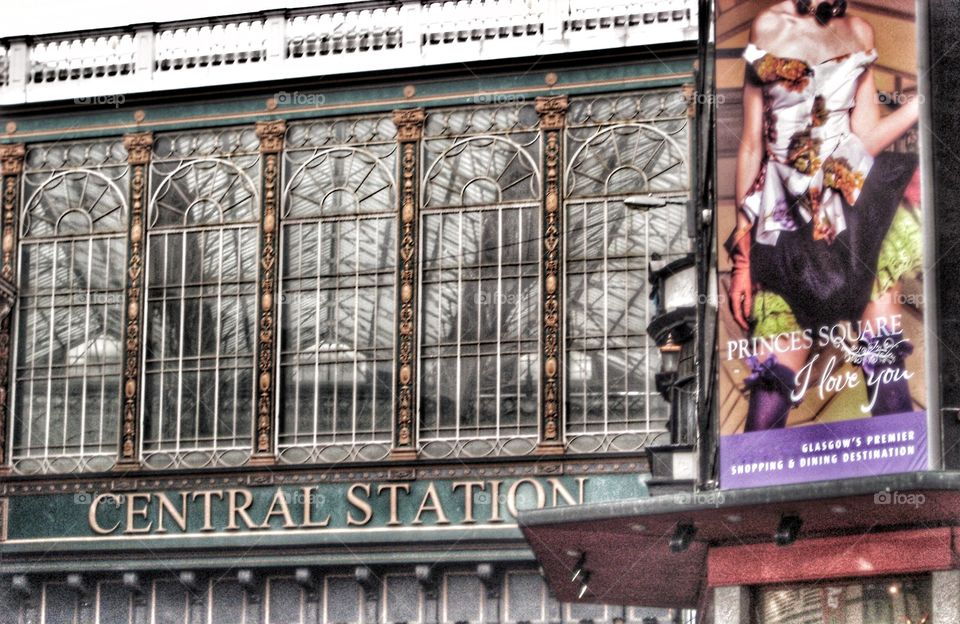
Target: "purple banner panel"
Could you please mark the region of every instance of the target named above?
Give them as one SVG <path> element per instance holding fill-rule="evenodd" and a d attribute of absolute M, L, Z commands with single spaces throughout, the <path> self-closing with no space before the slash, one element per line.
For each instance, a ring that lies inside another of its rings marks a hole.
<path fill-rule="evenodd" d="M 832 423 L 723 436 L 720 441 L 721 487 L 725 489 L 747 488 L 925 470 L 928 466 L 926 420 L 925 412 L 919 411 L 869 418 L 863 418 Z"/>

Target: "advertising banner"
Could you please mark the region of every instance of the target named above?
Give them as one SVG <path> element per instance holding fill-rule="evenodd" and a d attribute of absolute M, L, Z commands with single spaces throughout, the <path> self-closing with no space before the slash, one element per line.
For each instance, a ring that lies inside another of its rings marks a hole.
<path fill-rule="evenodd" d="M 717 73 L 719 288 L 720 483 L 723 488 L 743 488 L 921 470 L 927 465 L 922 222 L 926 218 L 921 200 L 917 127 L 919 112 L 915 0 L 778 0 L 743 2 L 717 0 Z"/>

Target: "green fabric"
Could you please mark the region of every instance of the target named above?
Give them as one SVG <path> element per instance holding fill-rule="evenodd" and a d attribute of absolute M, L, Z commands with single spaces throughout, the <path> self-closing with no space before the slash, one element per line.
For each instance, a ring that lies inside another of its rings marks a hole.
<path fill-rule="evenodd" d="M 901 206 L 896 212 L 890 228 L 882 244 L 878 264 L 877 277 L 874 283 L 872 298 L 875 299 L 897 284 L 902 277 L 922 270 L 921 227 L 918 214 Z M 778 294 L 767 291 L 758 291 L 753 298 L 752 317 L 754 321 L 753 336 L 768 336 L 801 330 L 787 302 Z"/>
<path fill-rule="evenodd" d="M 796 331 L 801 329 L 788 303 L 778 294 L 768 291 L 758 291 L 754 297 L 752 309 L 752 316 L 755 322 L 753 332 L 753 336 L 768 336 Z"/>
<path fill-rule="evenodd" d="M 893 222 L 882 244 L 878 264 L 877 277 L 875 281 L 872 295 L 874 299 L 896 285 L 903 277 L 920 271 L 922 267 L 922 231 L 918 213 L 908 210 L 902 206 L 895 214 Z"/>

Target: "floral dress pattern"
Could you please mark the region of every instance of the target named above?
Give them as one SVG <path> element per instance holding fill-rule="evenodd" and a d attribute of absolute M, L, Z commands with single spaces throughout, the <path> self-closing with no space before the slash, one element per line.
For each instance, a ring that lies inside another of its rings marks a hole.
<path fill-rule="evenodd" d="M 756 228 L 756 241 L 761 244 L 774 245 L 781 231 L 798 229 L 799 221 L 814 222 L 814 238 L 831 241 L 846 228 L 841 197 L 849 204 L 854 204 L 874 161 L 850 126 L 850 112 L 854 107 L 858 78 L 877 58 L 876 50 L 862 51 L 828 60 L 812 67 L 803 60 L 776 57 L 750 43 L 743 54 L 756 78 L 763 86 L 765 115 L 766 159 L 760 175 L 744 202 L 743 209 Z"/>
<path fill-rule="evenodd" d="M 812 221 L 812 238 L 830 245 L 847 227 L 843 204 L 855 205 L 875 161 L 850 127 L 850 113 L 854 106 L 858 79 L 877 58 L 876 50 L 863 51 L 830 59 L 813 66 L 799 59 L 777 57 L 750 43 L 743 54 L 755 78 L 763 88 L 766 155 L 760 172 L 741 206 L 753 225 L 755 243 L 774 246 L 782 232 L 793 232 Z M 904 201 L 895 215 L 881 247 L 871 298 L 878 296 L 895 285 L 903 276 L 920 270 L 922 264 L 920 214 L 909 210 Z M 787 302 L 781 295 L 769 290 L 759 290 L 754 298 L 753 315 L 754 321 L 753 334 L 761 336 L 797 330 L 800 326 Z"/>

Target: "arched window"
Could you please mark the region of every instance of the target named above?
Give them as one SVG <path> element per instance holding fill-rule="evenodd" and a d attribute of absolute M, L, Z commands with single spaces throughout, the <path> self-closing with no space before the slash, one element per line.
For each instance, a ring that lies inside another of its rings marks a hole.
<path fill-rule="evenodd" d="M 422 455 L 429 457 L 523 454 L 532 451 L 537 442 L 539 405 L 539 366 L 538 345 L 540 317 L 539 289 L 541 234 L 540 209 L 541 187 L 539 137 L 532 105 L 442 111 L 428 115 L 425 134 L 421 226 L 420 438 Z"/>
<path fill-rule="evenodd" d="M 143 454 L 144 464 L 153 468 L 242 464 L 249 456 L 252 437 L 256 327 L 256 285 L 258 272 L 259 160 L 257 139 L 251 128 L 157 136 L 151 168 L 152 195 L 148 218 L 148 252 Z"/>
<path fill-rule="evenodd" d="M 117 453 L 122 359 L 123 291 L 125 278 L 127 217 L 126 192 L 126 154 L 120 141 L 35 145 L 27 153 L 24 174 L 26 200 L 20 218 L 19 292 L 17 320 L 12 459 L 14 471 L 24 473 L 105 470 L 113 466 Z"/>
<path fill-rule="evenodd" d="M 565 262 L 566 312 L 566 438 L 569 449 L 579 452 L 637 450 L 667 431 L 668 404 L 657 393 L 654 376 L 659 369 L 659 353 L 645 332 L 651 316 L 647 273 L 650 260 L 688 253 L 684 206 L 672 204 L 646 212 L 628 207 L 623 200 L 635 194 L 686 198 L 690 190 L 686 104 L 680 91 L 571 99 L 566 132 Z"/>
<path fill-rule="evenodd" d="M 292 125 L 288 131 L 287 174 L 281 223 L 282 274 L 278 456 L 281 461 L 296 463 L 383 459 L 388 455 L 392 430 L 397 218 L 395 127 L 383 117 Z"/>

